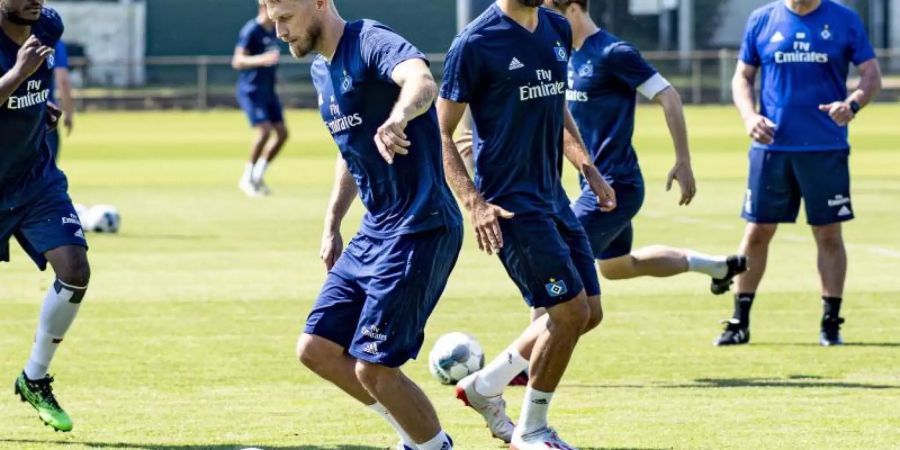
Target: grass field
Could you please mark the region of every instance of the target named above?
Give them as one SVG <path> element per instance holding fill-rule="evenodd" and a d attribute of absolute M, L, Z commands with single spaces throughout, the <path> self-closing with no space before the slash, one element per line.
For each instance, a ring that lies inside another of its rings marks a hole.
<path fill-rule="evenodd" d="M 39 272 L 14 244 L 13 262 L 0 268 L 0 380 L 5 394 L 0 395 L 0 449 L 229 449 L 255 446 L 273 450 L 385 449 L 395 444 L 394 434 L 377 418 L 298 365 L 293 354 L 294 342 L 325 274 L 317 255 L 335 148 L 320 121 L 309 111 L 288 114 L 293 136 L 283 158 L 270 169 L 271 199 L 246 199 L 236 188 L 250 134 L 241 116 L 236 112 L 174 113 L 92 113 L 79 116 L 75 135 L 64 143 L 63 162 L 76 202 L 117 204 L 125 219 L 121 235 L 90 235 L 93 277 L 88 297 L 53 366 L 59 398 L 75 420 L 74 433 L 53 434 L 12 393 L 12 382 L 28 355 L 40 303 L 53 275 Z M 604 282 L 605 323 L 583 340 L 551 410 L 552 422 L 569 442 L 583 449 L 900 449 L 900 214 L 900 134 L 898 105 L 868 108 L 853 129 L 854 206 L 859 219 L 845 227 L 851 264 L 844 310 L 846 347 L 823 349 L 816 344 L 820 309 L 813 243 L 806 225 L 783 226 L 773 244 L 770 266 L 755 307 L 752 346 L 718 349 L 709 345 L 731 310 L 731 298 L 708 296 L 708 279 L 694 274 L 671 279 Z M 641 108 L 637 144 L 648 183 L 647 202 L 636 224 L 636 245 L 664 243 L 714 252 L 733 252 L 744 228 L 738 216 L 744 189 L 747 144 L 738 118 L 731 108 L 707 107 L 687 111 L 700 194 L 690 208 L 678 208 L 676 193 L 664 193 L 664 176 L 673 158 L 660 111 Z M 470 234 L 448 289 L 429 324 L 425 352 L 440 333 L 461 329 L 476 336 L 492 357 L 527 323 L 526 309 L 497 259 L 479 254 Z M 501 448 L 488 435 L 478 416 L 460 406 L 450 389 L 430 379 L 424 359 L 408 364 L 408 372 L 425 388 L 460 450 Z M 345 223 L 345 239 L 355 231 L 360 212 L 358 203 Z M 507 394 L 513 415 L 518 413 L 522 389 Z"/>

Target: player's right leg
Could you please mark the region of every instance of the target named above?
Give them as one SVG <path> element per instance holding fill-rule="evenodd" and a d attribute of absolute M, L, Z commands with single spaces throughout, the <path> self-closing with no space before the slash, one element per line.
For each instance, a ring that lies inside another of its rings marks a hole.
<path fill-rule="evenodd" d="M 283 109 L 280 102 L 276 97 L 268 101 L 265 105 L 267 121 L 271 124 L 271 136 L 265 146 L 263 153 L 260 155 L 252 169 L 251 176 L 251 181 L 257 188 L 258 192 L 264 195 L 270 195 L 271 192 L 264 180 L 264 176 L 268 168 L 279 154 L 288 138 L 288 131 L 284 121 Z"/>
<path fill-rule="evenodd" d="M 15 383 L 15 392 L 21 400 L 33 406 L 43 422 L 58 431 L 70 431 L 73 427 L 71 418 L 59 404 L 53 391 L 53 378 L 47 373 L 57 350 L 74 321 L 86 292 L 90 276 L 90 269 L 86 255 L 87 246 L 82 229 L 64 183 L 52 184 L 32 203 L 23 207 L 16 215 L 17 224 L 13 234 L 42 271 L 50 262 L 57 279 L 45 295 L 30 357 Z"/>
<path fill-rule="evenodd" d="M 260 159 L 273 132 L 273 127 L 272 123 L 269 119 L 269 113 L 265 104 L 259 101 L 251 95 L 239 92 L 237 96 L 238 103 L 244 112 L 250 125 L 255 131 L 255 137 L 252 143 L 249 159 L 245 166 L 244 171 L 239 181 L 238 187 L 248 196 L 252 197 L 261 195 L 257 185 L 253 183 L 253 172 L 256 165 Z"/>

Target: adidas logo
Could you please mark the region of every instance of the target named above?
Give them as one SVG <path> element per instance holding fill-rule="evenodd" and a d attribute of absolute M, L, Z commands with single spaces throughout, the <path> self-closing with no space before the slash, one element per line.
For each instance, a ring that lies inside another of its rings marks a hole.
<path fill-rule="evenodd" d="M 378 355 L 379 351 L 376 343 L 374 342 L 369 342 L 371 343 L 367 343 L 363 348 L 363 351 L 370 354 L 374 355 Z"/>
<path fill-rule="evenodd" d="M 843 217 L 847 216 L 852 215 L 852 211 L 845 205 L 839 210 L 838 215 L 839 217 Z"/>
<path fill-rule="evenodd" d="M 781 42 L 785 40 L 784 36 L 780 31 L 776 31 L 776 32 L 771 38 L 769 42 L 774 43 Z"/>
<path fill-rule="evenodd" d="M 74 234 L 74 236 L 79 238 L 84 239 L 85 237 L 83 230 L 79 228 Z"/>
<path fill-rule="evenodd" d="M 516 58 L 514 56 L 509 65 L 509 69 L 510 71 L 520 69 L 526 67 Z"/>

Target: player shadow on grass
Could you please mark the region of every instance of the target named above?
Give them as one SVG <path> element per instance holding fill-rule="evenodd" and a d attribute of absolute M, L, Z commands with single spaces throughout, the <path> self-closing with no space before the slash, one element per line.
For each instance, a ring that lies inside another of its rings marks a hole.
<path fill-rule="evenodd" d="M 841 345 L 847 347 L 900 347 L 900 342 L 848 342 Z M 789 343 L 779 343 L 772 342 L 768 343 L 754 343 L 753 346 L 771 346 L 775 347 L 782 346 L 793 346 L 802 347 L 809 346 L 820 347 L 820 344 L 811 342 Z"/>
<path fill-rule="evenodd" d="M 690 389 L 719 388 L 756 388 L 761 387 L 784 388 L 832 388 L 853 389 L 900 390 L 900 385 L 878 384 L 847 382 L 826 379 L 815 375 L 791 375 L 786 378 L 757 377 L 745 378 L 699 378 L 690 383 L 660 384 L 650 382 L 646 384 L 565 384 L 563 388 L 635 389 Z"/>
<path fill-rule="evenodd" d="M 90 448 L 107 449 L 142 450 L 241 450 L 247 448 L 258 448 L 264 450 L 385 450 L 385 447 L 347 445 L 327 446 L 308 445 L 290 446 L 273 446 L 246 444 L 216 444 L 204 445 L 200 444 L 192 445 L 139 444 L 135 443 L 97 442 L 71 441 L 55 440 L 0 439 L 0 444 L 6 443 L 13 444 L 38 444 L 58 446 L 85 446 Z"/>

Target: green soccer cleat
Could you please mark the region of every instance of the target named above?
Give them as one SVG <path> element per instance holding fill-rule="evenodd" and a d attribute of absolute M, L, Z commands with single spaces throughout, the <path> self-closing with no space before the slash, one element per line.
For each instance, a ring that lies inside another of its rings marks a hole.
<path fill-rule="evenodd" d="M 54 380 L 52 376 L 47 376 L 41 380 L 33 381 L 28 379 L 23 372 L 15 381 L 14 388 L 16 393 L 20 398 L 22 402 L 26 402 L 35 408 L 41 420 L 56 431 L 68 432 L 72 430 L 73 426 L 71 419 L 58 403 L 53 393 L 51 384 Z"/>

